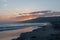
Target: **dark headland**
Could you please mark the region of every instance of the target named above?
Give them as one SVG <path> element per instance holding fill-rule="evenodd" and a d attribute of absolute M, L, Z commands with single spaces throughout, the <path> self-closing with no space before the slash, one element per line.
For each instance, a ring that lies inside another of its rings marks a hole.
<path fill-rule="evenodd" d="M 11 39 L 14 40 L 60 40 L 60 16 L 55 16 L 57 17 L 42 17 L 30 20 L 26 21 L 23 21 L 23 23 L 34 23 L 47 22 L 51 23 L 53 25 L 45 26 L 44 26 L 41 28 L 36 29 L 31 32 L 21 33 L 23 34 L 19 35 L 21 36 L 15 39 Z"/>

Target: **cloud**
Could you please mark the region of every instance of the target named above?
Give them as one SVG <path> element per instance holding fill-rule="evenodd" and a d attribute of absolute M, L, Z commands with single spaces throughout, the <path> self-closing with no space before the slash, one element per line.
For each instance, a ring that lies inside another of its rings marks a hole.
<path fill-rule="evenodd" d="M 54 16 L 60 16 L 60 12 L 56 12 L 48 10 L 44 11 L 38 11 L 27 13 L 22 13 L 18 15 L 28 16 L 32 15 L 33 17 L 34 15 L 37 16 L 42 17 L 47 16 L 47 17 L 51 16 L 49 17 Z"/>
<path fill-rule="evenodd" d="M 25 13 L 19 13 L 19 16 L 18 16 L 11 18 L 15 21 L 22 21 L 34 19 L 43 15 L 48 11 L 35 11 L 37 12 L 33 12 Z"/>
<path fill-rule="evenodd" d="M 56 16 L 60 16 L 60 12 L 55 12 L 43 11 L 36 11 L 34 12 L 24 13 L 20 13 L 16 16 L 11 16 L 11 18 L 9 17 L 10 18 L 6 18 L 9 16 L 6 16 L 0 17 L 0 20 L 7 21 L 24 21 L 34 19 L 40 17 L 49 17 Z"/>
<path fill-rule="evenodd" d="M 7 4 L 2 5 L 5 7 L 6 7 L 9 5 Z"/>
<path fill-rule="evenodd" d="M 8 5 L 7 1 L 8 3 L 8 0 L 2 0 L 4 8 L 5 7 L 9 6 Z"/>
<path fill-rule="evenodd" d="M 17 8 L 15 9 L 19 11 L 21 9 Z"/>
<path fill-rule="evenodd" d="M 35 15 L 39 15 L 37 16 L 43 15 L 46 13 L 41 11 L 35 11 L 37 12 L 32 12 L 28 14 Z"/>
<path fill-rule="evenodd" d="M 45 11 L 34 11 L 36 12 L 24 13 L 19 13 L 20 16 L 15 17 L 16 21 L 22 21 L 29 20 L 39 17 L 50 17 L 48 16 L 52 17 L 50 16 L 55 16 L 59 14 L 60 14 L 60 12 L 58 13 L 59 12 L 55 13 L 57 12 Z"/>
<path fill-rule="evenodd" d="M 8 2 L 8 0 L 3 0 L 3 2 Z"/>
<path fill-rule="evenodd" d="M 45 12 L 45 17 L 51 17 L 56 16 L 60 16 L 60 12 L 52 12 L 54 11 L 46 13 Z"/>
<path fill-rule="evenodd" d="M 40 16 L 44 15 L 47 11 L 35 11 L 37 12 L 33 12 L 25 13 L 19 13 L 20 16 L 28 16 L 33 15 L 31 16 L 37 15 L 35 16 Z"/>
<path fill-rule="evenodd" d="M 15 21 L 22 21 L 34 19 L 43 15 L 46 15 L 44 14 L 48 11 L 35 11 L 35 12 L 23 13 L 19 13 L 19 16 L 18 16 L 11 18 Z M 19 10 L 19 9 L 18 8 L 18 10 Z"/>

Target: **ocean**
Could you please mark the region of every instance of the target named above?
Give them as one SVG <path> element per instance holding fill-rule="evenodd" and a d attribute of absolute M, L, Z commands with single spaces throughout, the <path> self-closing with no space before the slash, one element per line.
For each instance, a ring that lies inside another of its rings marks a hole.
<path fill-rule="evenodd" d="M 35 29 L 40 28 L 43 26 L 45 26 L 49 24 L 50 23 L 12 23 L 10 24 L 0 24 L 0 40 L 9 40 L 14 39 L 18 37 L 20 37 L 18 36 L 22 34 L 21 33 L 29 32 Z"/>
<path fill-rule="evenodd" d="M 11 24 L 0 24 L 0 32 L 3 31 L 14 30 L 26 28 L 31 26 L 35 26 L 39 27 L 49 24 L 47 23 L 13 23 Z"/>

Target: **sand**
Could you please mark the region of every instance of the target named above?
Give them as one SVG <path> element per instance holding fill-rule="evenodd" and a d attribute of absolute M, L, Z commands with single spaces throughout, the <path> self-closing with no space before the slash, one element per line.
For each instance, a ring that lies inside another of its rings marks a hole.
<path fill-rule="evenodd" d="M 19 37 L 21 33 L 33 31 L 32 30 L 39 28 L 37 27 L 30 27 L 26 28 L 17 30 L 13 30 L 0 32 L 0 40 L 9 40 Z"/>

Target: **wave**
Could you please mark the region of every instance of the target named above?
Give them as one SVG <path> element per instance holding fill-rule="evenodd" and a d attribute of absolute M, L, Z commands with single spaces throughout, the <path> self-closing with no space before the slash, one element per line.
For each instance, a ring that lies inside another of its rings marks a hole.
<path fill-rule="evenodd" d="M 44 25 L 47 25 L 49 23 L 22 23 L 20 24 L 8 24 L 0 25 L 0 32 L 3 31 L 14 30 L 21 29 L 31 26 L 40 26 L 40 27 Z"/>

